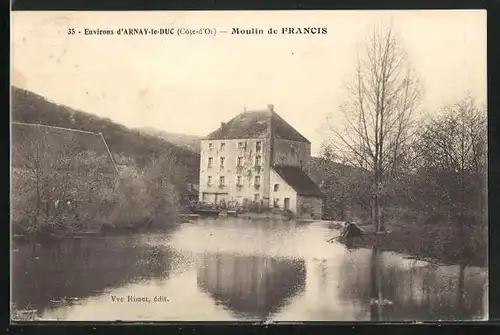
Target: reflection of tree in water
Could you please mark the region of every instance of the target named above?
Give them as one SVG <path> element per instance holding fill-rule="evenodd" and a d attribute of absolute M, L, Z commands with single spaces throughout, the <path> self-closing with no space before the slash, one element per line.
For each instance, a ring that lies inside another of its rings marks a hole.
<path fill-rule="evenodd" d="M 459 278 L 457 288 L 457 300 L 456 304 L 458 307 L 457 319 L 470 319 L 472 315 L 483 318 L 486 317 L 485 302 L 485 297 L 487 281 L 487 277 L 482 280 L 484 281 L 478 281 L 479 284 L 477 289 L 472 290 L 470 285 L 466 285 L 469 281 L 473 280 L 477 273 L 467 274 L 467 268 L 464 264 L 460 264 L 457 270 Z"/>
<path fill-rule="evenodd" d="M 207 292 L 218 302 L 223 304 L 235 313 L 242 314 L 250 318 L 264 319 L 282 307 L 286 300 L 294 296 L 303 290 L 305 286 L 306 269 L 304 260 L 286 260 L 267 257 L 226 254 L 211 254 L 203 256 L 198 267 L 198 285 L 202 290 Z"/>
<path fill-rule="evenodd" d="M 63 303 L 69 303 L 68 299 L 80 299 L 99 294 L 102 290 L 117 287 L 136 280 L 167 276 L 179 260 L 179 256 L 170 249 L 163 246 L 151 246 L 141 243 L 135 237 L 108 237 L 102 238 L 69 239 L 59 243 L 52 243 L 47 245 L 29 244 L 13 246 L 16 251 L 12 253 L 12 274 L 13 278 L 12 299 L 18 309 L 34 308 L 40 311 L 52 304 Z"/>
<path fill-rule="evenodd" d="M 321 283 L 320 287 L 324 287 L 327 285 L 328 281 L 328 272 L 326 264 L 326 259 L 322 259 L 319 265 L 320 275 L 320 281 L 321 279 L 320 285 Z"/>
<path fill-rule="evenodd" d="M 477 278 L 467 278 L 465 265 L 448 268 L 441 268 L 432 265 L 424 266 L 412 266 L 406 267 L 400 266 L 396 263 L 389 264 L 384 261 L 386 256 L 374 247 L 367 259 L 365 256 L 364 260 L 360 257 L 350 262 L 344 261 L 339 270 L 340 282 L 339 294 L 342 299 L 362 301 L 369 306 L 371 320 L 375 321 L 396 320 L 434 320 L 438 319 L 451 320 L 470 319 L 484 314 L 483 308 L 484 282 Z M 445 270 L 449 270 L 448 274 Z"/>

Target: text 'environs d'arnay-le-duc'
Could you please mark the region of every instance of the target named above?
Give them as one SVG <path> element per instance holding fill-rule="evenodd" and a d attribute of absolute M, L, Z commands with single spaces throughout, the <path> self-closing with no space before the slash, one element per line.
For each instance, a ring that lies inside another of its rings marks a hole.
<path fill-rule="evenodd" d="M 213 35 L 216 30 L 211 28 L 198 28 L 194 29 L 184 28 L 130 28 L 108 29 L 92 29 L 86 28 L 81 31 L 77 31 L 80 35 L 83 31 L 83 35 L 119 35 L 130 36 L 139 35 L 200 35 L 204 34 L 209 35 Z M 273 27 L 264 29 L 260 28 L 248 28 L 234 27 L 228 30 L 222 29 L 218 29 L 218 32 L 222 34 L 239 35 L 262 35 L 266 34 L 275 35 L 324 35 L 328 33 L 327 27 L 287 27 L 273 28 Z M 77 33 L 74 29 L 70 29 L 68 33 L 72 35 Z"/>

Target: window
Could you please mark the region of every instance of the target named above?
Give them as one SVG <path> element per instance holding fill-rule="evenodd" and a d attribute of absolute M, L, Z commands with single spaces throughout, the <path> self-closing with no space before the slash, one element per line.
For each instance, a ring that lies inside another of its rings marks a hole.
<path fill-rule="evenodd" d="M 279 208 L 279 198 L 274 198 L 273 203 L 273 207 L 275 208 Z"/>
<path fill-rule="evenodd" d="M 294 155 L 296 154 L 296 150 L 295 146 L 291 146 L 290 148 L 291 150 L 291 154 Z"/>
<path fill-rule="evenodd" d="M 256 156 L 255 161 L 255 166 L 261 166 L 261 160 L 262 162 L 261 156 Z"/>
<path fill-rule="evenodd" d="M 274 189 L 275 193 L 277 191 L 279 191 L 279 184 L 274 184 Z"/>
<path fill-rule="evenodd" d="M 261 152 L 262 148 L 262 143 L 263 142 L 259 141 L 257 142 L 256 143 L 256 149 L 255 149 L 257 153 Z"/>
<path fill-rule="evenodd" d="M 219 182 L 219 186 L 225 186 L 225 178 L 224 176 L 220 176 Z"/>
<path fill-rule="evenodd" d="M 223 150 L 224 150 L 225 146 L 225 144 L 226 143 L 222 142 L 220 144 L 220 149 Z"/>
<path fill-rule="evenodd" d="M 254 200 L 255 202 L 259 202 L 260 200 L 260 194 L 256 193 L 255 195 L 254 193 Z"/>
<path fill-rule="evenodd" d="M 256 187 L 260 186 L 260 176 L 255 176 L 255 185 Z"/>
<path fill-rule="evenodd" d="M 244 142 L 238 142 L 238 147 L 239 149 L 243 149 L 244 147 Z"/>
<path fill-rule="evenodd" d="M 303 162 L 304 161 L 300 160 L 300 168 L 303 168 Z"/>
<path fill-rule="evenodd" d="M 243 163 L 243 157 L 238 157 L 237 160 L 237 165 L 238 167 L 242 167 Z"/>
<path fill-rule="evenodd" d="M 241 176 L 237 176 L 237 186 L 242 186 L 242 177 Z"/>
<path fill-rule="evenodd" d="M 221 157 L 220 160 L 220 168 L 223 169 L 224 167 L 225 157 Z"/>
<path fill-rule="evenodd" d="M 209 150 L 212 150 L 213 148 L 213 143 L 209 143 L 208 146 Z"/>
<path fill-rule="evenodd" d="M 208 168 L 211 168 L 213 165 L 213 157 L 209 157 L 208 160 Z"/>
<path fill-rule="evenodd" d="M 210 186 L 212 185 L 212 176 L 208 176 L 207 185 Z"/>

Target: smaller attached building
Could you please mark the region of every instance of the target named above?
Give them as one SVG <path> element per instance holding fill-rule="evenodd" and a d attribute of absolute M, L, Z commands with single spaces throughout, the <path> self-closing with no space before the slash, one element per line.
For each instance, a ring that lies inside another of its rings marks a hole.
<path fill-rule="evenodd" d="M 301 168 L 289 166 L 272 166 L 270 175 L 271 187 L 270 195 L 272 207 L 291 211 L 299 217 L 304 217 L 316 219 L 322 219 L 322 213 L 324 195 L 318 187 L 305 172 Z"/>

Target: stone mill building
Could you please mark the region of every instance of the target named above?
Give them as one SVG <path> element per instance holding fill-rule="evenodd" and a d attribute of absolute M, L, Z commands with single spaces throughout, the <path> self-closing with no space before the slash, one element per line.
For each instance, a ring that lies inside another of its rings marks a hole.
<path fill-rule="evenodd" d="M 265 209 L 271 208 L 292 211 L 296 216 L 321 219 L 324 195 L 304 170 L 310 160 L 311 152 L 311 143 L 302 135 L 275 112 L 271 104 L 266 110 L 246 111 L 238 115 L 204 138 L 201 142 L 199 200 L 206 203 L 242 205 L 250 203 L 257 204 Z"/>

